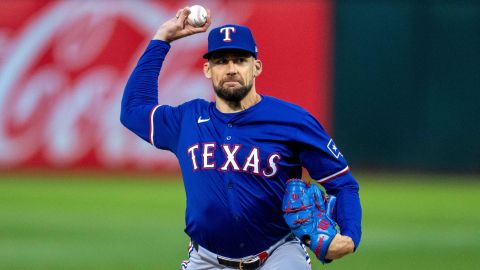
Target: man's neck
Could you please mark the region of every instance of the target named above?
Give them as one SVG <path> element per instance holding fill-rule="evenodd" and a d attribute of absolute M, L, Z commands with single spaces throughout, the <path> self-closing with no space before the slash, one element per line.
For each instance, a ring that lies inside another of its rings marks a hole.
<path fill-rule="evenodd" d="M 225 113 L 233 113 L 242 111 L 247 109 L 258 103 L 261 99 L 260 95 L 256 93 L 255 89 L 252 88 L 250 92 L 241 101 L 237 102 L 232 102 L 224 100 L 217 96 L 216 97 L 216 107 L 220 112 Z"/>

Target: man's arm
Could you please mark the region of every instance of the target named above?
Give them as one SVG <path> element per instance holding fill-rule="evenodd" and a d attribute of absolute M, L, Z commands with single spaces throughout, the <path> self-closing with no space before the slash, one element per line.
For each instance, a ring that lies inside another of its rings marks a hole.
<path fill-rule="evenodd" d="M 359 187 L 357 182 L 350 172 L 346 160 L 332 139 L 326 132 L 318 121 L 310 114 L 307 112 L 301 122 L 303 124 L 301 129 L 297 132 L 295 139 L 301 143 L 301 150 L 299 156 L 302 164 L 308 171 L 311 177 L 323 186 L 329 194 L 336 196 L 336 202 L 333 218 L 340 227 L 340 234 L 336 235 L 330 244 L 326 257 L 328 259 L 338 259 L 354 251 L 358 247 L 361 237 L 361 220 L 362 212 L 358 193 Z"/>
<path fill-rule="evenodd" d="M 168 43 L 158 40 L 154 40 L 149 43 L 147 48 L 139 60 L 128 81 L 125 87 L 121 105 L 121 109 L 120 120 L 122 124 L 144 140 L 150 142 L 150 118 L 151 113 L 158 103 L 158 77 L 165 57 L 170 47 Z"/>
<path fill-rule="evenodd" d="M 359 196 L 359 187 L 357 182 L 354 178 L 351 173 L 348 173 L 323 184 L 328 193 L 337 197 L 334 214 L 334 218 L 340 227 L 341 234 L 338 234 L 332 241 L 326 256 L 327 259 L 338 259 L 346 255 L 355 251 L 359 244 L 361 237 L 361 225 L 362 211 Z"/>
<path fill-rule="evenodd" d="M 170 42 L 196 33 L 205 32 L 209 26 L 211 21 L 210 17 L 208 12 L 206 24 L 202 27 L 194 27 L 187 24 L 186 19 L 190 12 L 187 7 L 177 11 L 177 16 L 169 20 L 160 26 L 155 35 L 137 64 L 127 83 L 122 100 L 120 120 L 122 124 L 143 139 L 153 144 L 152 127 L 151 125 L 153 113 L 158 106 L 158 77 L 165 57 L 170 48 Z"/>

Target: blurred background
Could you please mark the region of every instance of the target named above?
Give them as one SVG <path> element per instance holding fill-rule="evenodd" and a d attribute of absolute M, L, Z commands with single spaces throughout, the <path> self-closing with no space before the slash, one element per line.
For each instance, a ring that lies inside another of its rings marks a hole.
<path fill-rule="evenodd" d="M 120 101 L 126 81 L 137 60 L 161 23 L 173 17 L 179 8 L 199 3 L 212 11 L 213 27 L 227 23 L 248 24 L 255 36 L 265 71 L 257 81 L 260 94 L 275 96 L 303 106 L 315 116 L 336 140 L 360 184 L 363 210 L 363 239 L 357 253 L 324 267 L 313 259 L 313 269 L 474 269 L 480 265 L 480 107 L 480 1 L 457 1 L 277 0 L 253 1 L 217 0 L 193 1 L 85 1 L 1 0 L 0 5 L 0 269 L 179 269 L 181 261 L 187 258 L 188 237 L 183 233 L 185 197 L 176 159 L 172 154 L 155 149 L 126 130 L 119 122 Z M 173 43 L 160 77 L 159 103 L 175 105 L 194 98 L 213 99 L 211 85 L 201 72 L 208 35 L 200 34 Z"/>

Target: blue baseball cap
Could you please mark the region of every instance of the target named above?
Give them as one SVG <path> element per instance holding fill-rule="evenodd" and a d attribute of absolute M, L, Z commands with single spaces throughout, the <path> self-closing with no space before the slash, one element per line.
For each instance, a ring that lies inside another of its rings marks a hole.
<path fill-rule="evenodd" d="M 238 25 L 228 24 L 223 26 L 218 27 L 211 30 L 208 36 L 208 52 L 202 56 L 206 59 L 210 58 L 211 54 L 217 51 L 231 49 L 242 50 L 251 53 L 256 59 L 258 52 L 254 38 L 249 28 Z"/>

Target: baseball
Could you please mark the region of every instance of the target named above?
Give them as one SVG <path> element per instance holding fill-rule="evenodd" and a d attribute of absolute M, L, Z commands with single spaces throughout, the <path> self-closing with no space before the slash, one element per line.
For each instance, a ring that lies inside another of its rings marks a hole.
<path fill-rule="evenodd" d="M 189 24 L 195 27 L 200 27 L 204 25 L 206 21 L 207 17 L 207 12 L 205 8 L 203 6 L 199 5 L 194 5 L 188 8 L 191 12 L 188 16 L 187 20 L 188 24 Z"/>

